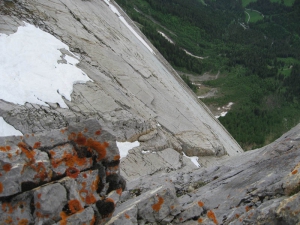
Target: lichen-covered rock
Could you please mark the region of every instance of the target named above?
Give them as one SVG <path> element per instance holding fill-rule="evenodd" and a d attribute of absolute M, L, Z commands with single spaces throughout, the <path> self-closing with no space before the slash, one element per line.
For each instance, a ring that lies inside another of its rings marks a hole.
<path fill-rule="evenodd" d="M 212 166 L 208 168 L 201 168 L 194 170 L 186 171 L 182 169 L 151 175 L 147 175 L 134 180 L 127 181 L 127 190 L 121 198 L 124 203 L 117 205 L 116 212 L 112 220 L 118 221 L 123 218 L 126 212 L 125 208 L 137 207 L 138 211 L 136 215 L 137 220 L 140 219 L 140 224 L 145 223 L 200 224 L 225 224 L 235 225 L 250 224 L 296 224 L 300 222 L 299 191 L 299 173 L 298 173 L 300 158 L 300 140 L 299 136 L 300 124 L 294 128 L 273 143 L 263 148 L 246 152 L 239 156 L 223 159 L 218 166 Z M 166 183 L 174 188 L 176 192 L 177 204 L 177 211 L 166 213 L 169 215 L 164 215 L 164 219 L 155 216 L 160 214 L 151 213 L 150 206 L 157 205 L 163 202 L 159 194 L 154 197 L 149 197 L 147 202 L 142 201 L 153 190 L 155 190 Z M 135 205 L 134 202 L 140 202 Z"/>
<path fill-rule="evenodd" d="M 11 201 L 7 200 L 4 200 L 0 202 L 0 223 L 3 224 L 33 224 L 34 220 L 34 218 L 31 211 L 32 207 L 32 196 L 30 193 L 26 192 L 26 193 L 21 194 L 16 197 L 12 200 Z"/>
<path fill-rule="evenodd" d="M 9 196 L 32 188 L 42 182 L 47 182 L 51 180 L 52 176 L 52 172 L 48 155 L 44 152 L 38 150 L 29 146 L 25 143 L 18 137 L 14 138 L 14 142 L 9 145 L 5 145 L 0 147 L 0 186 L 3 188 L 0 188 L 0 197 Z"/>
<path fill-rule="evenodd" d="M 55 225 L 62 225 L 60 224 L 71 225 L 75 225 L 90 224 L 94 224 L 96 220 L 93 208 L 92 207 L 88 207 L 84 209 L 83 208 L 81 209 L 76 213 L 70 216 L 66 216 L 58 223 Z"/>
<path fill-rule="evenodd" d="M 67 202 L 67 191 L 64 186 L 58 183 L 47 185 L 46 186 L 39 188 L 33 192 L 34 200 L 35 212 L 34 210 L 35 223 L 38 224 L 52 224 L 59 220 L 60 218 L 60 213 Z"/>
<path fill-rule="evenodd" d="M 97 120 L 91 119 L 61 129 L 27 135 L 23 137 L 0 137 L 1 172 L 0 181 L 0 199 L 1 209 L 0 224 L 16 224 L 20 221 L 24 224 L 53 224 L 57 223 L 64 224 L 96 223 L 101 224 L 110 219 L 119 198 L 114 196 L 114 200 L 105 196 L 111 192 L 120 196 L 126 185 L 125 181 L 119 174 L 119 153 L 116 143 L 116 138 L 103 128 Z M 109 214 L 105 208 L 103 215 L 103 206 L 99 213 L 97 206 L 102 202 L 110 206 Z"/>
<path fill-rule="evenodd" d="M 151 190 L 140 193 L 135 197 L 119 205 L 114 213 L 113 218 L 106 224 L 112 224 L 116 225 L 121 223 L 121 221 L 125 218 L 124 222 L 128 224 L 135 224 L 139 217 L 139 225 L 143 221 L 153 223 L 157 221 L 165 222 L 169 222 L 175 217 L 173 216 L 180 212 L 180 207 L 177 200 L 175 190 L 172 184 L 165 183 L 164 185 L 155 184 L 148 188 L 152 189 Z M 138 190 L 130 189 L 131 193 Z M 134 216 L 137 219 L 133 219 Z"/>

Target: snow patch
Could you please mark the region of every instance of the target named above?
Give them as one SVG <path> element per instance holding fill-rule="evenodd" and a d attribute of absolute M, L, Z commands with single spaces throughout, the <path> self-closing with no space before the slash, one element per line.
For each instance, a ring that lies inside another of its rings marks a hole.
<path fill-rule="evenodd" d="M 157 32 L 160 33 L 166 40 L 172 44 L 174 44 L 174 42 L 166 35 L 162 32 L 160 31 Z"/>
<path fill-rule="evenodd" d="M 222 112 L 218 115 L 215 116 L 215 118 L 225 117 L 228 112 L 231 108 L 231 107 L 234 103 L 233 102 L 229 102 L 226 106 L 222 106 L 222 107 L 223 108 L 219 107 L 217 109 L 219 112 L 222 108 Z"/>
<path fill-rule="evenodd" d="M 184 157 L 185 157 L 191 160 L 191 162 L 199 168 L 200 167 L 201 167 L 199 163 L 198 162 L 198 157 L 196 156 L 189 157 L 185 155 L 184 151 L 183 153 Z"/>
<path fill-rule="evenodd" d="M 143 155 L 144 154 L 151 153 L 151 151 L 147 150 L 142 150 Z"/>
<path fill-rule="evenodd" d="M 23 134 L 18 130 L 17 130 L 12 126 L 6 122 L 3 118 L 4 117 L 0 117 L 0 135 L 1 137 L 6 136 L 14 136 L 12 135 L 19 136 L 23 136 Z"/>
<path fill-rule="evenodd" d="M 110 5 L 110 0 L 104 0 L 104 1 L 109 7 L 112 11 L 113 12 L 118 16 L 121 21 L 134 35 L 152 54 L 156 54 L 155 53 L 153 50 L 144 40 L 128 23 L 125 19 L 119 12 L 116 7 L 111 4 Z"/>
<path fill-rule="evenodd" d="M 141 144 L 137 141 L 133 142 L 116 142 L 117 146 L 119 149 L 120 153 L 120 157 L 121 159 L 127 156 L 129 150 L 134 149 L 132 148 L 137 147 Z"/>
<path fill-rule="evenodd" d="M 57 103 L 64 108 L 68 108 L 63 99 L 62 96 L 71 102 L 71 94 L 73 90 L 73 85 L 77 83 L 84 83 L 91 80 L 84 72 L 75 66 L 79 61 L 74 57 L 66 55 L 64 57 L 68 64 L 58 63 L 62 54 L 58 49 L 65 49 L 69 51 L 69 47 L 53 36 L 25 22 L 25 26 L 20 26 L 16 33 L 10 35 L 0 34 L 0 76 L 1 80 L 0 85 L 0 98 L 6 101 L 22 105 L 28 102 L 48 106 L 47 102 Z"/>

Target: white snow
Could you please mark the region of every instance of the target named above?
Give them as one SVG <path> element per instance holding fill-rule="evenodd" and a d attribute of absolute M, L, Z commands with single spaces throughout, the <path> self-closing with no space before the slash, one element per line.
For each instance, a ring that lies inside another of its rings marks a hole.
<path fill-rule="evenodd" d="M 198 162 L 198 157 L 196 156 L 189 157 L 185 155 L 184 151 L 183 153 L 184 157 L 185 157 L 191 160 L 193 164 L 194 163 L 197 167 L 201 167 L 199 163 Z"/>
<path fill-rule="evenodd" d="M 166 35 L 162 32 L 160 31 L 157 32 L 160 33 L 166 40 L 172 44 L 174 44 L 174 42 Z"/>
<path fill-rule="evenodd" d="M 53 36 L 25 22 L 25 26 L 20 26 L 16 33 L 10 35 L 0 34 L 0 76 L 1 80 L 0 85 L 0 99 L 17 104 L 24 104 L 27 102 L 44 105 L 48 102 L 57 103 L 64 108 L 68 108 L 63 99 L 62 96 L 71 102 L 71 94 L 73 90 L 73 84 L 91 81 L 85 73 L 75 66 L 79 62 L 76 58 L 76 56 L 72 57 L 65 55 L 64 59 L 68 62 L 65 64 L 56 62 L 61 59 L 62 54 L 58 49 L 65 49 L 69 51 L 69 47 Z"/>
<path fill-rule="evenodd" d="M 120 157 L 121 159 L 127 156 L 129 150 L 130 150 L 135 147 L 137 147 L 141 144 L 137 141 L 133 142 L 116 142 L 117 146 L 119 149 L 120 153 Z"/>
<path fill-rule="evenodd" d="M 204 59 L 208 57 L 203 57 L 194 55 L 186 50 L 187 49 L 182 49 L 186 52 L 185 53 L 195 58 Z"/>
<path fill-rule="evenodd" d="M 144 40 L 128 23 L 125 19 L 119 12 L 116 7 L 111 4 L 110 5 L 110 0 L 104 0 L 104 1 L 114 13 L 118 16 L 121 21 L 134 35 L 152 54 L 156 54 L 155 53 L 153 50 Z"/>
<path fill-rule="evenodd" d="M 17 130 L 12 126 L 6 122 L 3 118 L 4 117 L 0 117 L 0 137 L 5 136 L 14 136 L 12 135 L 19 136 L 23 136 L 23 134 L 18 130 Z"/>
<path fill-rule="evenodd" d="M 143 155 L 144 154 L 151 153 L 149 150 L 145 151 L 146 150 L 142 150 Z"/>
<path fill-rule="evenodd" d="M 222 109 L 223 110 L 220 114 L 215 116 L 216 118 L 225 117 L 228 112 L 231 108 L 231 107 L 234 103 L 233 102 L 229 102 L 226 106 L 222 106 Z M 221 109 L 219 106 L 217 109 L 219 112 Z"/>

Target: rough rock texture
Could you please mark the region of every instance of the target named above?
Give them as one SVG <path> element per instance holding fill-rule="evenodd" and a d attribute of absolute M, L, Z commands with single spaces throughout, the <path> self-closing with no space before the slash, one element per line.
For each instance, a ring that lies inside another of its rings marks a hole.
<path fill-rule="evenodd" d="M 49 107 L 28 103 L 24 105 L 17 105 L 0 100 L 0 114 L 5 120 L 23 133 L 34 133 L 52 129 L 60 129 L 72 122 L 76 122 L 91 118 L 95 118 L 99 120 L 121 141 L 147 140 L 151 146 L 155 146 L 155 134 L 158 122 L 165 134 L 160 136 L 162 142 L 168 143 L 173 142 L 178 146 L 167 146 L 161 150 L 171 147 L 176 150 L 185 151 L 187 155 L 209 156 L 234 155 L 242 152 L 241 148 L 209 111 L 192 93 L 177 74 L 146 39 L 145 41 L 152 47 L 155 53 L 151 53 L 134 35 L 104 1 L 60 0 L 17 0 L 13 1 L 0 1 L 0 33 L 11 34 L 17 31 L 18 26 L 22 26 L 24 21 L 34 25 L 51 34 L 69 46 L 71 51 L 81 57 L 78 67 L 86 73 L 93 81 L 85 84 L 75 84 L 71 101 L 64 99 L 69 108 L 61 108 L 54 102 L 48 102 Z M 110 2 L 117 7 L 119 11 L 140 36 L 144 38 L 134 24 L 115 3 Z M 189 142 L 196 137 L 197 141 Z M 62 55 L 66 52 L 62 50 Z"/>
<path fill-rule="evenodd" d="M 146 218 L 144 209 L 139 208 L 140 202 L 147 196 L 153 207 L 160 200 L 152 201 L 162 196 L 156 191 L 165 185 L 176 190 L 176 198 L 173 194 L 173 202 L 165 201 L 166 195 L 159 202 L 170 209 L 178 209 L 167 213 L 163 209 L 161 218 L 155 217 L 155 223 L 160 224 L 236 224 L 275 224 L 295 225 L 300 223 L 300 162 L 300 124 L 271 144 L 261 149 L 249 151 L 240 155 L 223 160 L 222 165 L 208 168 L 200 168 L 189 172 L 178 170 L 167 173 L 144 176 L 128 183 L 126 191 L 122 193 L 121 202 L 117 207 L 110 224 L 121 224 L 121 221 L 126 221 L 126 224 L 146 224 L 153 221 L 153 216 L 156 212 L 153 208 L 147 209 Z"/>
<path fill-rule="evenodd" d="M 106 194 L 117 189 L 120 194 L 125 188 L 125 181 L 119 174 L 120 155 L 116 143 L 116 138 L 102 127 L 95 118 L 72 124 L 67 127 L 59 130 L 44 131 L 40 133 L 34 133 L 16 137 L 0 137 L 0 216 L 0 224 L 55 224 L 61 220 L 61 224 L 75 224 L 92 223 L 106 219 L 110 217 L 115 207 L 114 203 Z M 101 214 L 101 210 L 96 207 L 97 203 L 103 201 L 111 201 L 111 207 L 108 214 Z"/>
<path fill-rule="evenodd" d="M 71 101 L 63 99 L 69 108 L 60 108 L 56 102 L 47 102 L 48 106 L 32 104 L 16 105 L 0 99 L 0 116 L 25 135 L 17 137 L 0 137 L 0 224 L 137 224 L 300 224 L 300 178 L 300 125 L 269 146 L 244 153 L 239 146 L 207 109 L 189 90 L 176 73 L 153 47 L 155 54 L 151 53 L 120 20 L 103 0 L 59 0 L 9 0 L 0 2 L 0 33 L 9 34 L 15 33 L 23 21 L 33 24 L 67 44 L 72 52 L 81 57 L 78 65 L 94 82 L 74 85 Z M 120 157 L 116 141 L 139 141 L 142 145 L 131 150 L 128 156 L 122 160 L 120 173 Z M 197 168 L 182 155 L 182 151 L 189 156 L 197 155 L 202 168 Z M 131 26 L 144 38 L 132 22 L 112 1 Z M 61 49 L 62 56 L 67 52 Z"/>

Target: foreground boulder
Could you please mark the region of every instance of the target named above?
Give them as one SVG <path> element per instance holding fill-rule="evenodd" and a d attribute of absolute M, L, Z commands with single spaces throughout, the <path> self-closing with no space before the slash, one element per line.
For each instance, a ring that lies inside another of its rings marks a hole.
<path fill-rule="evenodd" d="M 111 216 L 116 204 L 112 199 L 107 198 L 106 194 L 114 190 L 121 192 L 125 187 L 125 182 L 119 174 L 119 151 L 116 145 L 116 138 L 107 131 L 103 129 L 97 120 L 92 119 L 71 125 L 63 129 L 26 135 L 17 137 L 0 137 L 0 205 L 0 224 L 18 224 L 21 220 L 25 224 L 53 224 L 60 221 L 64 224 L 74 224 L 91 223 L 96 221 L 105 221 Z M 117 182 L 111 183 L 112 175 Z"/>

